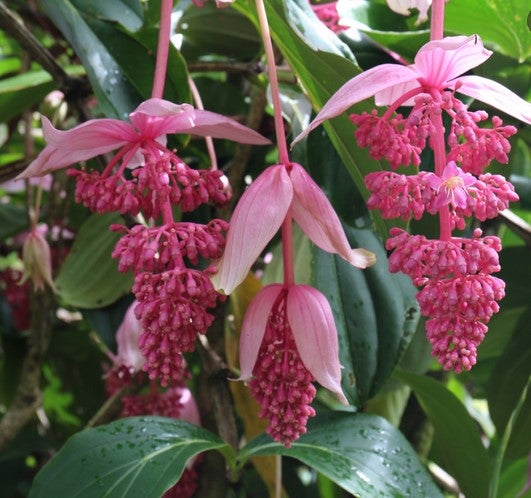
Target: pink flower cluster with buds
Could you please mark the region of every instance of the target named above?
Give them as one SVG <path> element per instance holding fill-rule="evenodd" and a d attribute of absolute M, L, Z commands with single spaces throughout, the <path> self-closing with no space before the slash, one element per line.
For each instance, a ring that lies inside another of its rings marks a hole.
<path fill-rule="evenodd" d="M 210 270 L 197 270 L 200 257 L 206 260 L 219 258 L 224 247 L 227 222 L 213 219 L 208 225 L 174 221 L 172 207 L 179 206 L 182 211 L 192 211 L 206 202 L 220 207 L 229 200 L 230 192 L 219 170 L 196 170 L 189 167 L 172 151 L 165 147 L 167 133 L 192 132 L 196 135 L 231 139 L 246 143 L 264 144 L 269 142 L 257 133 L 224 116 L 194 108 L 188 104 L 178 105 L 155 97 L 142 103 L 130 116 L 130 123 L 113 119 L 98 119 L 89 121 L 67 131 L 56 130 L 44 117 L 43 128 L 47 145 L 36 160 L 27 167 L 21 178 L 39 175 L 118 149 L 103 171 L 68 170 L 76 180 L 76 200 L 97 213 L 113 211 L 135 216 L 142 212 L 144 219 L 152 220 L 151 225 L 138 224 L 130 228 L 113 225 L 112 230 L 123 233 L 112 254 L 119 262 L 119 271 L 133 271 L 135 280 L 132 290 L 138 302 L 134 311 L 144 330 L 139 338 L 140 348 L 146 359 L 144 367 L 151 379 L 159 378 L 163 386 L 182 379 L 184 366 L 182 353 L 193 351 L 196 335 L 205 333 L 214 319 L 210 311 L 223 296 L 215 291 L 210 281 Z"/>
<path fill-rule="evenodd" d="M 489 128 L 479 127 L 489 118 L 485 111 L 470 111 L 455 95 L 460 93 L 487 103 L 526 123 L 531 123 L 531 105 L 498 83 L 478 76 L 460 76 L 492 55 L 483 46 L 479 36 L 458 36 L 432 40 L 421 48 L 411 66 L 384 64 L 368 70 L 349 81 L 329 100 L 307 130 L 296 138 L 296 142 L 323 121 L 339 114 L 358 102 L 374 95 L 377 105 L 388 105 L 388 109 L 380 116 L 376 110 L 351 115 L 350 119 L 356 126 L 355 136 L 360 147 L 368 147 L 371 158 L 388 160 L 393 171 L 402 166 L 420 166 L 420 155 L 427 145 L 434 150 L 435 172 L 420 171 L 415 175 L 404 175 L 391 171 L 376 171 L 365 176 L 365 184 L 370 193 L 367 204 L 370 209 L 378 209 L 384 218 L 420 219 L 425 213 L 439 215 L 441 231 L 439 240 L 431 240 L 393 228 L 385 246 L 392 253 L 389 259 L 390 271 L 406 273 L 420 289 L 417 295 L 421 313 L 429 318 L 426 327 L 433 354 L 445 369 L 459 372 L 470 369 L 476 362 L 477 347 L 485 336 L 488 321 L 499 309 L 498 301 L 504 297 L 505 283 L 491 274 L 500 270 L 498 253 L 501 249 L 500 239 L 493 236 L 482 237 L 481 229 L 475 229 L 472 240 L 452 236 L 453 229 L 466 229 L 466 219 L 473 216 L 481 221 L 493 218 L 519 198 L 513 187 L 502 175 L 483 173 L 493 160 L 507 164 L 510 147 L 509 138 L 517 132 L 514 126 L 506 125 L 495 115 Z M 410 106 L 412 110 L 406 116 L 394 113 L 400 106 Z M 443 112 L 450 118 L 446 131 L 442 119 Z"/>

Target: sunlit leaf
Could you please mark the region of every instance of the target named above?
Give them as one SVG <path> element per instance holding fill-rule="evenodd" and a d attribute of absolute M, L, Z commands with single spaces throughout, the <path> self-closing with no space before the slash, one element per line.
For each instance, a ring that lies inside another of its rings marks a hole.
<path fill-rule="evenodd" d="M 322 473 L 341 487 L 356 496 L 365 497 L 397 497 L 412 496 L 438 498 L 443 496 L 434 484 L 412 448 L 402 434 L 381 417 L 341 412 L 329 412 L 312 419 L 307 432 L 288 449 L 264 435 L 248 443 L 241 451 L 240 458 L 243 461 L 253 456 L 275 454 L 285 455 L 299 460 Z"/>
<path fill-rule="evenodd" d="M 160 496 L 178 480 L 183 471 L 188 460 L 201 452 L 213 449 L 217 449 L 228 455 L 232 455 L 231 448 L 218 437 L 204 429 L 179 420 L 156 417 L 136 417 L 116 421 L 108 425 L 83 431 L 73 436 L 36 477 L 29 495 L 32 498 L 45 498 L 65 496 L 82 496 L 86 498 L 123 498 L 131 496 Z"/>
<path fill-rule="evenodd" d="M 487 452 L 482 443 L 477 425 L 471 417 L 462 403 L 442 384 L 431 378 L 403 371 L 395 373 L 397 378 L 405 382 L 414 392 L 418 400 L 434 427 L 434 444 L 436 444 L 443 459 L 444 468 L 458 481 L 460 488 L 468 498 L 483 498 L 488 496 L 489 480 L 485 477 L 490 475 L 490 463 Z"/>

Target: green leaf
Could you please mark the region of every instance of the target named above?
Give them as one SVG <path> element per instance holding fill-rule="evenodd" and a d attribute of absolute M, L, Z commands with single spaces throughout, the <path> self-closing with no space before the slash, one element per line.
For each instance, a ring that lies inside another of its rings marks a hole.
<path fill-rule="evenodd" d="M 527 21 L 529 10 L 529 2 L 525 0 L 460 0 L 456 2 L 447 2 L 445 13 L 445 30 L 460 35 L 467 35 L 478 34 L 486 44 L 492 46 L 495 50 L 522 62 L 531 55 L 531 33 L 527 25 Z"/>
<path fill-rule="evenodd" d="M 232 449 L 218 437 L 204 429 L 180 420 L 157 417 L 136 417 L 121 420 L 93 429 L 85 430 L 73 436 L 36 477 L 29 495 L 32 498 L 69 497 L 81 496 L 85 498 L 122 498 L 134 496 L 162 496 L 180 477 L 188 460 L 201 452 L 216 449 L 233 458 Z"/>
<path fill-rule="evenodd" d="M 114 0 L 110 2 L 107 0 L 92 0 L 88 2 L 84 0 L 72 0 L 73 5 L 85 14 L 95 18 L 103 19 L 120 23 L 126 29 L 130 31 L 137 31 L 142 26 L 143 18 L 142 6 L 139 0 Z"/>
<path fill-rule="evenodd" d="M 75 242 L 59 273 L 55 283 L 61 297 L 68 305 L 84 308 L 99 308 L 112 303 L 131 289 L 133 279 L 131 274 L 120 273 L 117 268 L 117 262 L 110 256 L 121 235 L 109 230 L 111 224 L 119 223 L 123 220 L 117 213 L 102 215 L 92 215 L 82 226 L 76 237 Z"/>
<path fill-rule="evenodd" d="M 312 270 L 316 287 L 327 297 L 333 310 L 339 337 L 340 361 L 343 366 L 342 386 L 346 395 L 353 404 L 360 405 L 378 391 L 389 377 L 400 357 L 409 343 L 415 331 L 419 317 L 419 313 L 415 298 L 416 291 L 408 277 L 401 274 L 390 274 L 387 268 L 387 256 L 375 232 L 345 227 L 348 240 L 352 247 L 362 247 L 375 253 L 377 257 L 376 265 L 362 271 L 353 267 L 338 256 L 330 254 L 316 248 Z"/>
<path fill-rule="evenodd" d="M 240 459 L 242 463 L 254 456 L 277 454 L 295 458 L 319 471 L 344 489 L 356 496 L 365 497 L 375 497 L 380 496 L 388 498 L 408 496 L 438 498 L 443 496 L 430 478 L 414 451 L 401 433 L 381 417 L 341 412 L 330 412 L 313 418 L 308 427 L 308 432 L 295 441 L 289 449 L 277 443 L 272 442 L 269 436 L 263 435 L 247 444 L 241 451 Z"/>
<path fill-rule="evenodd" d="M 32 70 L 21 74 L 0 80 L 0 115 L 3 122 L 7 122 L 12 118 L 21 114 L 26 110 L 39 103 L 49 93 L 57 87 L 51 76 L 45 70 Z M 81 66 L 71 66 L 65 70 L 71 76 L 77 76 L 85 74 L 85 69 Z"/>
<path fill-rule="evenodd" d="M 70 43 L 86 69 L 96 96 L 107 116 L 123 119 L 142 101 L 142 97 L 129 83 L 122 68 L 81 13 L 69 0 L 41 0 L 43 10 L 59 29 Z M 132 61 L 138 50 L 138 43 L 115 28 L 111 28 L 124 51 L 128 49 Z"/>
<path fill-rule="evenodd" d="M 443 466 L 458 481 L 460 488 L 468 498 L 483 498 L 488 496 L 489 480 L 485 477 L 490 475 L 490 464 L 487 452 L 482 443 L 477 425 L 459 400 L 439 382 L 427 377 L 403 371 L 395 372 L 396 377 L 410 386 L 434 427 L 434 444 L 439 448 Z"/>
<path fill-rule="evenodd" d="M 296 9 L 301 4 L 295 0 L 266 0 L 267 13 L 273 39 L 293 69 L 305 90 L 314 108 L 318 111 L 344 83 L 360 73 L 360 68 L 352 61 L 338 54 L 315 49 L 301 38 L 291 27 L 284 10 Z M 366 174 L 384 169 L 380 163 L 371 159 L 366 149 L 358 149 L 353 136 L 354 128 L 346 113 L 325 123 L 325 128 L 358 189 L 364 197 L 369 197 L 363 179 Z M 373 212 L 372 217 L 381 236 L 385 238 L 391 226 L 404 225 L 401 221 L 384 221 L 378 212 Z M 235 7 L 243 11 L 256 23 L 256 16 L 252 2 L 238 2 Z M 372 107 L 372 102 L 365 102 L 352 107 L 355 112 L 370 111 Z M 308 33 L 310 29 L 298 29 L 302 33 Z"/>
<path fill-rule="evenodd" d="M 499 481 L 503 463 L 506 455 L 506 451 L 511 437 L 513 436 L 517 421 L 523 409 L 529 414 L 529 406 L 524 408 L 527 398 L 528 389 L 531 383 L 531 374 L 528 377 L 527 383 L 521 392 L 519 399 L 511 414 L 507 423 L 494 460 L 493 473 L 491 480 L 489 498 L 496 498 L 498 495 Z M 524 455 L 529 452 L 529 438 L 523 453 Z M 529 430 L 528 432 L 524 432 L 524 436 L 529 434 Z"/>
<path fill-rule="evenodd" d="M 247 19 L 234 9 L 217 9 L 215 5 L 209 2 L 203 8 L 199 9 L 193 4 L 184 12 L 177 25 L 176 30 L 183 38 L 181 50 L 187 60 L 195 60 L 207 53 L 211 53 L 241 60 L 250 60 L 256 57 L 260 50 L 261 44 L 257 31 Z"/>
<path fill-rule="evenodd" d="M 0 203 L 0 240 L 3 240 L 20 232 L 29 227 L 29 220 L 26 209 L 5 203 Z"/>
<path fill-rule="evenodd" d="M 521 401 L 522 393 L 525 389 L 531 375 L 531 354 L 528 325 L 531 319 L 531 308 L 528 308 L 519 320 L 514 333 L 510 341 L 492 369 L 487 389 L 487 397 L 489 404 L 489 412 L 499 435 L 506 434 L 508 424 L 516 407 Z M 527 454 L 531 445 L 531 397 L 528 396 L 523 402 L 524 407 L 512 423 L 511 436 L 507 443 L 507 456 L 513 459 Z"/>

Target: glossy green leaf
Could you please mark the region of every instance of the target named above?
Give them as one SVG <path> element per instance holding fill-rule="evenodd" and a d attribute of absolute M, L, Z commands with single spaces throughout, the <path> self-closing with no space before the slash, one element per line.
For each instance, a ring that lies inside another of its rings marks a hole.
<path fill-rule="evenodd" d="M 527 23 L 529 11 L 529 2 L 525 0 L 460 0 L 456 2 L 448 2 L 445 11 L 445 30 L 454 34 L 465 35 L 477 34 L 481 36 L 484 42 L 496 50 L 521 62 L 530 57 L 531 53 L 531 35 Z"/>
<path fill-rule="evenodd" d="M 140 0 L 92 0 L 88 2 L 85 0 L 72 0 L 72 4 L 83 13 L 92 17 L 102 19 L 118 22 L 126 29 L 130 31 L 136 31 L 142 26 L 143 16 L 142 6 Z"/>
<path fill-rule="evenodd" d="M 217 449 L 228 455 L 232 455 L 232 449 L 218 437 L 204 429 L 180 420 L 157 417 L 136 417 L 116 421 L 107 425 L 83 431 L 73 436 L 36 477 L 29 495 L 32 498 L 69 497 L 98 498 L 124 498 L 133 496 L 158 497 L 171 487 L 180 477 L 189 459 L 204 451 Z"/>
<path fill-rule="evenodd" d="M 434 484 L 412 448 L 402 434 L 381 417 L 343 412 L 330 412 L 318 416 L 309 423 L 308 431 L 288 449 L 281 445 L 272 441 L 269 436 L 264 435 L 252 441 L 243 448 L 240 455 L 240 461 L 244 462 L 254 456 L 277 454 L 295 458 L 315 469 L 355 496 L 395 498 L 408 496 L 438 498 L 443 496 Z"/>
<path fill-rule="evenodd" d="M 243 16 L 234 9 L 217 9 L 213 3 L 209 2 L 200 10 L 193 4 L 184 12 L 177 25 L 176 30 L 183 37 L 181 51 L 188 60 L 193 60 L 207 53 L 211 53 L 241 60 L 249 60 L 257 56 L 260 51 L 260 39 L 254 26 Z"/>
<path fill-rule="evenodd" d="M 118 272 L 116 260 L 112 259 L 111 254 L 121 235 L 109 230 L 110 224 L 121 223 L 122 219 L 118 214 L 112 213 L 103 215 L 92 215 L 83 225 L 77 235 L 73 246 L 60 271 L 55 283 L 60 296 L 67 304 L 82 308 L 97 308 L 105 306 L 114 302 L 121 296 L 130 291 L 133 279 L 131 274 Z"/>
<path fill-rule="evenodd" d="M 124 119 L 142 100 L 142 96 L 128 82 L 123 70 L 104 44 L 93 30 L 79 10 L 68 0 L 42 0 L 41 4 L 44 11 L 61 31 L 65 37 L 71 44 L 86 70 L 99 103 L 107 116 Z M 134 59 L 138 46 L 137 42 L 129 38 L 133 43 L 129 46 L 131 59 Z M 124 43 L 127 38 L 124 34 L 114 28 L 115 35 Z"/>
<path fill-rule="evenodd" d="M 463 404 L 442 384 L 431 378 L 403 371 L 395 373 L 397 378 L 406 383 L 414 392 L 418 400 L 434 427 L 434 443 L 440 451 L 443 467 L 458 481 L 460 488 L 468 498 L 485 498 L 488 494 L 489 480 L 485 477 L 490 475 L 490 464 L 487 452 L 482 443 L 477 425 L 468 413 Z"/>
<path fill-rule="evenodd" d="M 360 230 L 346 227 L 346 233 L 352 247 L 362 247 L 374 252 L 377 257 L 377 263 L 364 271 L 353 267 L 338 256 L 330 254 L 315 248 L 315 255 L 312 269 L 315 285 L 328 299 L 333 310 L 339 337 L 340 361 L 343 366 L 342 375 L 342 386 L 346 395 L 353 404 L 360 405 L 381 389 L 412 338 L 420 315 L 415 299 L 416 291 L 408 277 L 401 274 L 390 274 L 387 267 L 386 253 L 375 233 L 368 230 Z"/>
<path fill-rule="evenodd" d="M 295 72 L 315 110 L 320 110 L 328 99 L 348 80 L 359 74 L 360 68 L 352 61 L 343 56 L 322 50 L 321 47 L 314 48 L 299 36 L 311 32 L 311 24 L 307 29 L 298 24 L 298 32 L 294 31 L 287 20 L 285 10 L 296 9 L 301 4 L 296 0 L 266 0 L 267 13 L 273 38 L 275 42 Z M 380 163 L 371 159 L 366 150 L 357 148 L 353 135 L 354 128 L 346 113 L 325 123 L 325 128 L 358 189 L 365 198 L 369 195 L 363 181 L 364 176 L 370 172 L 384 169 Z M 384 221 L 376 211 L 372 215 L 378 230 L 382 237 L 386 237 L 390 227 L 402 223 Z M 252 19 L 256 22 L 253 3 L 248 1 L 236 4 L 236 8 L 243 10 Z M 368 101 L 352 107 L 355 112 L 369 111 L 373 106 L 373 101 Z"/>
<path fill-rule="evenodd" d="M 62 0 L 55 2 L 44 0 L 43 4 L 48 14 L 70 42 L 86 69 L 99 102 L 107 116 L 125 118 L 141 101 L 151 97 L 158 31 L 153 27 L 147 26 L 139 30 L 141 18 L 139 8 L 134 0 L 121 0 L 128 5 L 123 8 L 124 18 L 119 21 L 130 28 L 135 28 L 135 33 L 129 33 L 121 29 L 114 23 L 103 21 L 102 19 L 118 20 L 120 9 L 111 2 L 99 1 L 89 6 L 80 0 L 72 3 L 68 0 Z M 172 45 L 169 52 L 167 79 L 164 97 L 177 103 L 188 102 L 190 97 L 187 81 L 186 63 Z"/>

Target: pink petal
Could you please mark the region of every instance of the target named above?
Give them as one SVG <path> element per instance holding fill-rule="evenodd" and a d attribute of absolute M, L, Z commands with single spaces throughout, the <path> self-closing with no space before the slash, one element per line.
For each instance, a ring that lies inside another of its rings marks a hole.
<path fill-rule="evenodd" d="M 325 104 L 307 129 L 296 137 L 292 144 L 292 146 L 298 142 L 325 120 L 330 119 L 339 115 L 355 104 L 364 100 L 387 88 L 410 81 L 416 81 L 418 75 L 408 67 L 397 64 L 382 64 L 361 73 L 345 83 Z"/>
<path fill-rule="evenodd" d="M 293 218 L 310 239 L 318 246 L 325 251 L 338 254 L 353 265 L 359 268 L 365 268 L 375 262 L 374 254 L 363 249 L 352 249 L 346 237 L 338 217 L 327 198 L 320 188 L 299 164 L 294 163 L 290 173 L 290 177 L 293 184 L 294 194 L 292 205 L 292 212 Z"/>
<path fill-rule="evenodd" d="M 130 116 L 131 121 L 141 131 L 142 135 L 154 138 L 164 134 L 177 133 L 190 133 L 195 135 L 226 139 L 244 143 L 262 145 L 269 144 L 270 141 L 258 133 L 225 116 L 208 111 L 198 110 L 187 104 L 177 105 L 161 99 L 150 99 L 141 104 Z"/>
<path fill-rule="evenodd" d="M 240 346 L 239 353 L 241 374 L 239 380 L 246 380 L 252 377 L 252 373 L 257 359 L 259 350 L 265 334 L 266 327 L 273 305 L 283 288 L 283 284 L 273 284 L 265 287 L 259 291 L 248 307 L 243 321 L 240 340 Z"/>
<path fill-rule="evenodd" d="M 483 77 L 470 75 L 471 76 L 463 76 L 454 81 L 452 87 L 458 92 L 464 94 L 496 108 L 507 114 L 528 124 L 531 124 L 531 104 L 520 97 L 502 85 L 492 80 Z"/>
<path fill-rule="evenodd" d="M 232 119 L 219 114 L 208 111 L 200 110 L 195 110 L 193 118 L 193 123 L 191 127 L 182 131 L 201 136 L 209 136 L 213 138 L 217 138 L 226 139 L 242 143 L 260 145 L 266 145 L 272 142 L 258 133 Z"/>
<path fill-rule="evenodd" d="M 182 405 L 179 415 L 179 419 L 183 420 L 195 425 L 200 426 L 200 417 L 198 408 L 195 400 L 193 396 L 191 391 L 186 387 L 173 387 L 180 392 L 180 396 L 179 401 Z"/>
<path fill-rule="evenodd" d="M 138 136 L 130 124 L 118 120 L 110 119 L 90 120 L 65 132 L 55 129 L 47 118 L 42 117 L 44 137 L 48 144 L 37 157 L 16 179 L 22 179 L 37 176 L 42 176 L 48 173 L 111 151 L 137 140 Z"/>
<path fill-rule="evenodd" d="M 189 127 L 193 126 L 193 117 L 195 110 L 192 105 L 186 104 L 178 105 L 162 99 L 152 98 L 141 103 L 130 115 L 130 119 L 133 124 L 140 132 L 144 137 L 155 139 L 165 134 L 181 132 Z"/>
<path fill-rule="evenodd" d="M 482 41 L 477 34 L 469 37 L 461 36 L 447 37 L 440 40 L 431 41 L 427 43 L 420 49 L 415 58 L 414 68 L 423 75 L 425 82 L 429 85 L 436 88 L 442 89 L 446 83 L 473 68 L 479 65 L 489 58 L 492 52 L 484 48 Z"/>
<path fill-rule="evenodd" d="M 138 135 L 130 124 L 126 122 L 109 118 L 89 120 L 69 130 L 64 131 L 56 129 L 46 117 L 42 117 L 44 139 L 48 145 L 64 150 L 78 150 L 76 151 L 98 150 L 91 158 L 118 148 L 129 142 L 134 142 L 139 139 Z"/>
<path fill-rule="evenodd" d="M 139 303 L 134 300 L 127 310 L 116 334 L 117 350 L 117 356 L 115 360 L 115 364 L 122 365 L 132 369 L 136 372 L 140 371 L 145 363 L 145 359 L 140 351 L 138 344 L 139 338 L 142 332 L 142 327 L 140 323 L 137 319 L 134 313 L 134 309 Z"/>
<path fill-rule="evenodd" d="M 252 265 L 278 230 L 285 218 L 293 197 L 293 188 L 289 177 L 283 165 L 276 165 L 268 168 L 256 179 L 244 193 L 237 205 L 231 219 L 224 253 L 218 265 L 218 271 L 212 278 L 212 282 L 215 288 L 229 294 L 244 280 Z"/>
<path fill-rule="evenodd" d="M 459 177 L 463 176 L 463 171 L 459 168 L 457 166 L 455 162 L 456 161 L 449 161 L 445 167 L 443 171 L 442 177 L 445 181 L 446 180 L 452 177 L 458 176 Z"/>
<path fill-rule="evenodd" d="M 100 153 L 108 152 L 108 149 L 103 152 L 98 152 L 97 149 L 77 151 L 76 150 L 68 151 L 62 150 L 51 146 L 46 146 L 33 162 L 29 164 L 27 168 L 20 174 L 16 178 L 16 180 L 39 176 L 43 176 L 54 171 L 76 163 L 82 161 L 89 159 L 96 156 Z"/>
<path fill-rule="evenodd" d="M 287 316 L 299 354 L 305 366 L 321 385 L 336 394 L 340 402 L 349 405 L 341 389 L 341 368 L 338 355 L 338 337 L 331 308 L 327 300 L 320 292 L 313 288 L 305 285 L 296 285 L 289 288 L 287 299 Z"/>

